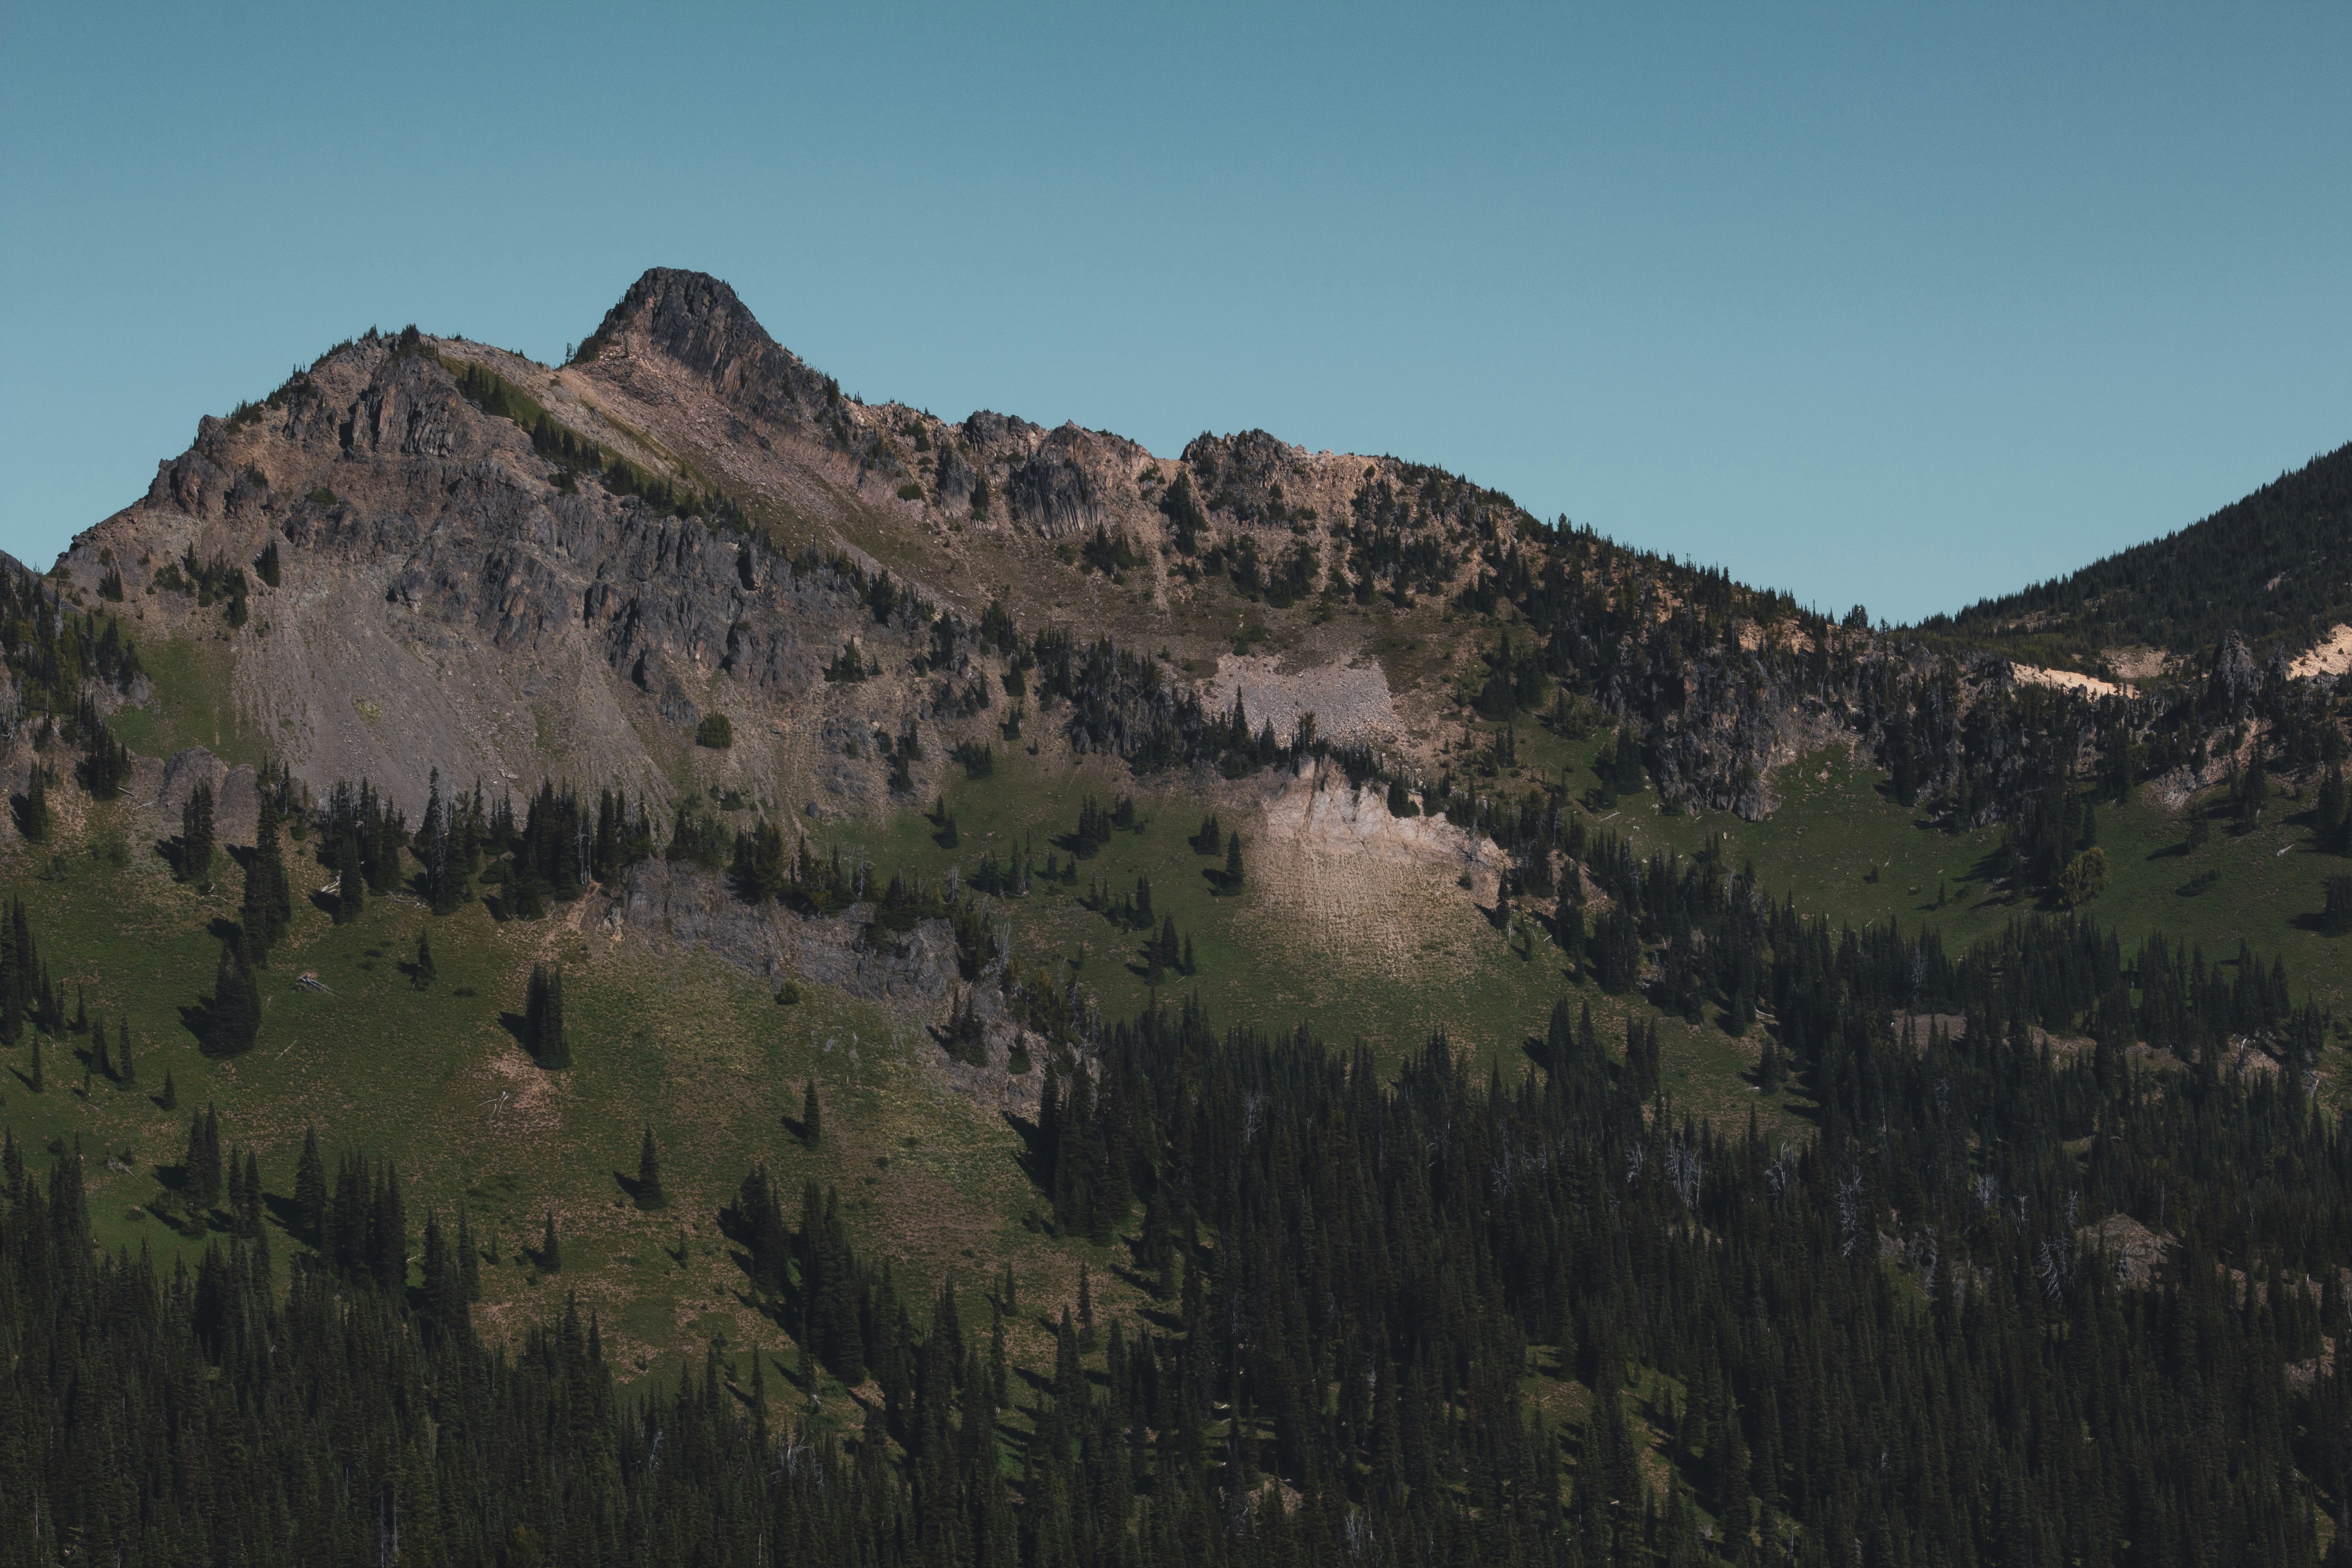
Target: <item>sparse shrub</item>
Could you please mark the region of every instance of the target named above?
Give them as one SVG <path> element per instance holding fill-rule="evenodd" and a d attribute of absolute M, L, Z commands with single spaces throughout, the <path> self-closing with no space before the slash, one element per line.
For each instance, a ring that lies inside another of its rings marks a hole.
<path fill-rule="evenodd" d="M 696 735 L 696 743 L 702 747 L 723 750 L 731 747 L 732 737 L 731 721 L 728 715 L 721 713 L 713 713 L 705 716 L 698 724 Z"/>

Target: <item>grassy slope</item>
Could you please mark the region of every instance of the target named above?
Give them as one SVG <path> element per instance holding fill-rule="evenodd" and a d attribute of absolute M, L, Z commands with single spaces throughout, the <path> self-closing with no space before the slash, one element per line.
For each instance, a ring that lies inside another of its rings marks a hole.
<path fill-rule="evenodd" d="M 998 1115 L 954 1095 L 939 1080 L 935 1049 L 901 1017 L 818 986 L 792 1009 L 707 955 L 659 958 L 568 927 L 561 908 L 545 921 L 497 925 L 478 907 L 430 923 L 439 981 L 419 992 L 404 972 L 425 913 L 400 900 L 373 900 L 358 925 L 341 928 L 308 905 L 264 974 L 265 1020 L 259 1047 L 232 1062 L 203 1056 L 185 1010 L 210 989 L 219 944 L 210 927 L 234 916 L 236 883 L 201 898 L 145 853 L 120 869 L 74 852 L 62 882 L 34 878 L 35 852 L 19 847 L 0 866 L 0 891 L 26 898 L 50 969 L 109 1024 L 127 1012 L 135 1043 L 138 1088 L 83 1080 L 88 1042 L 79 1036 L 46 1047 L 46 1093 L 28 1090 L 29 1047 L 11 1052 L 0 1117 L 37 1161 L 53 1140 L 79 1140 L 90 1158 L 93 1218 L 102 1241 L 193 1259 L 203 1249 L 145 1211 L 182 1155 L 191 1110 L 217 1104 L 227 1141 L 257 1148 L 268 1192 L 289 1194 L 305 1125 L 318 1125 L 328 1152 L 362 1150 L 397 1163 L 414 1223 L 466 1204 L 481 1239 L 498 1236 L 502 1264 L 484 1267 L 486 1326 L 538 1321 L 571 1289 L 601 1313 L 617 1364 L 648 1371 L 678 1355 L 698 1358 L 711 1336 L 781 1348 L 786 1337 L 758 1312 L 711 1218 L 752 1161 L 766 1161 L 793 1193 L 805 1176 L 837 1184 L 856 1232 L 919 1283 L 957 1269 L 971 1321 L 987 1321 L 981 1286 L 1011 1259 L 1025 1308 L 1055 1308 L 1074 1296 L 1076 1262 L 1090 1258 L 1106 1308 L 1133 1295 L 1110 1278 L 1108 1252 L 1034 1234 L 1023 1220 L 1038 1201 L 1020 1164 L 1021 1137 Z M 518 1048 L 501 1016 L 516 1011 L 531 963 L 562 961 L 576 1067 L 544 1075 Z M 650 1124 L 662 1152 L 669 1210 L 645 1214 L 628 1200 L 641 1130 Z M 810 1152 L 787 1130 L 813 1075 L 825 1104 L 826 1142 Z M 542 1278 L 523 1258 L 552 1209 L 563 1238 L 563 1272 Z M 176 1080 L 178 1110 L 155 1103 L 167 1072 Z M 293 984 L 306 971 L 329 987 L 323 995 Z M 1024 1329 L 1051 1355 L 1034 1314 Z M 297 879 L 323 876 L 302 856 Z"/>
<path fill-rule="evenodd" d="M 1051 1356 L 1049 1325 L 1090 1262 L 1100 1311 L 1137 1310 L 1142 1299 L 1116 1274 L 1123 1251 L 1047 1236 L 1025 1221 L 1046 1205 L 1024 1172 L 1017 1130 L 943 1087 L 936 1049 L 908 1019 L 817 985 L 793 1009 L 706 954 L 658 959 L 565 921 L 496 925 L 478 907 L 431 925 L 441 978 L 419 993 L 402 970 L 426 917 L 414 905 L 377 900 L 352 929 L 308 906 L 268 973 L 262 1046 L 235 1063 L 204 1058 L 184 1010 L 210 989 L 218 923 L 234 915 L 236 884 L 204 900 L 173 882 L 126 807 L 92 809 L 94 833 L 116 822 L 142 851 L 124 868 L 69 852 L 64 882 L 35 878 L 50 856 L 18 847 L 0 861 L 0 891 L 27 898 L 51 967 L 109 1020 L 127 1009 L 139 1047 L 140 1089 L 80 1085 L 80 1064 L 52 1047 L 45 1095 L 6 1079 L 0 1117 L 33 1152 L 78 1136 L 92 1156 L 93 1214 L 105 1241 L 190 1258 L 202 1248 L 143 1211 L 181 1154 L 190 1109 L 216 1102 L 229 1140 L 258 1148 L 268 1189 L 288 1194 L 304 1125 L 318 1124 L 330 1151 L 362 1148 L 399 1165 L 415 1220 L 463 1205 L 504 1261 L 484 1267 L 483 1323 L 492 1333 L 543 1319 L 570 1290 L 599 1313 L 623 1373 L 663 1380 L 719 1337 L 733 1356 L 761 1348 L 779 1377 L 795 1364 L 783 1330 L 761 1314 L 712 1217 L 750 1163 L 837 1184 L 860 1244 L 899 1265 L 916 1295 L 954 1268 L 967 1324 L 987 1321 L 986 1283 L 1010 1260 L 1020 1282 L 1015 1357 L 1040 1365 Z M 1603 997 L 1543 942 L 1519 947 L 1431 873 L 1451 920 L 1401 969 L 1289 942 L 1259 874 L 1240 897 L 1218 897 L 1187 839 L 1209 802 L 1186 786 L 999 744 L 994 776 L 949 786 L 962 843 L 947 850 L 925 813 L 813 831 L 817 839 L 933 880 L 1024 839 L 1063 858 L 1082 796 L 1135 795 L 1140 825 L 1079 866 L 1078 880 L 1002 907 L 1024 967 L 1076 960 L 1111 1018 L 1148 1001 L 1133 934 L 1077 902 L 1096 877 L 1127 892 L 1140 873 L 1199 953 L 1196 989 L 1217 1021 L 1366 1039 L 1389 1061 L 1440 1025 L 1483 1062 L 1516 1073 L 1556 995 L 1589 1002 L 1612 1046 L 1639 999 Z M 1599 825 L 1687 855 L 1718 834 L 1770 892 L 1848 921 L 1936 921 L 1956 946 L 1998 928 L 2027 907 L 1991 896 L 1987 863 L 1998 833 L 1945 834 L 1888 799 L 1876 774 L 1835 748 L 1783 771 L 1772 820 L 1664 814 L 1642 793 Z M 2345 1011 L 2348 949 L 2314 930 L 2323 878 L 2344 868 L 2311 851 L 2298 801 L 2280 800 L 2261 826 L 2185 853 L 2179 819 L 2146 799 L 2100 816 L 2113 880 L 2093 910 L 2131 941 L 2155 927 L 2226 956 L 2241 940 L 2285 956 L 2297 992 Z M 1663 1018 L 1664 1086 L 1685 1112 L 1795 1130 L 1808 1110 L 1799 1089 L 1765 1099 L 1748 1081 L 1759 1042 Z M 158 645 L 158 714 L 140 740 L 236 743 L 205 645 Z M 564 963 L 577 1067 L 543 1075 L 518 1050 L 501 1016 L 517 1010 L 531 963 Z M 1570 742 L 1522 721 L 1518 765 L 1478 784 L 1515 792 L 1563 772 L 1580 793 L 1602 735 Z M 641 1128 L 659 1140 L 671 1208 L 647 1215 L 627 1198 Z M 1555 1418 L 1575 1414 L 1585 1394 L 1536 1350 L 1528 1388 Z M 828 1141 L 810 1152 L 787 1129 L 811 1075 L 825 1098 Z M 541 1277 L 527 1254 L 551 1209 L 562 1227 L 566 1268 Z M 1388 650 L 1403 679 L 1444 679 L 1411 644 Z M 181 1108 L 166 1114 L 152 1098 L 169 1069 Z M 292 985 L 315 969 L 330 995 Z M 831 1386 L 825 1410 L 856 1414 Z"/>
<path fill-rule="evenodd" d="M 138 754 L 165 758 L 188 746 L 205 745 L 231 764 L 260 764 L 266 754 L 265 740 L 250 732 L 231 701 L 230 668 L 234 652 L 229 632 L 209 614 L 196 617 L 177 635 L 168 637 L 140 637 L 138 647 L 142 664 L 154 689 L 146 704 L 121 709 L 109 721 L 116 737 Z"/>

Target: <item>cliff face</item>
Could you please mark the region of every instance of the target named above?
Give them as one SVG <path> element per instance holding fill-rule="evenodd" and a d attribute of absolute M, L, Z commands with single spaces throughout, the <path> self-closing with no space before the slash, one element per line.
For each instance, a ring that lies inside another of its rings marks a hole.
<path fill-rule="evenodd" d="M 790 743 L 829 720 L 894 720 L 885 686 L 827 689 L 822 668 L 850 637 L 912 646 L 911 627 L 877 623 L 848 579 L 825 567 L 799 573 L 755 537 L 657 512 L 642 500 L 564 476 L 516 423 L 478 410 L 426 340 L 363 342 L 332 353 L 262 407 L 231 421 L 207 417 L 190 450 L 161 465 L 146 499 L 79 538 L 64 563 L 71 580 L 93 589 L 110 566 L 123 570 L 140 637 L 226 638 L 233 649 L 234 699 L 247 726 L 313 786 L 367 776 L 415 809 L 432 769 L 529 787 L 549 774 L 664 795 L 705 713 L 730 712 L 738 732 L 788 743 L 749 747 L 745 784 L 778 791 L 803 748 Z M 249 586 L 247 624 L 236 628 L 172 587 L 191 563 L 241 568 Z M 274 542 L 278 583 L 262 583 L 257 563 Z"/>

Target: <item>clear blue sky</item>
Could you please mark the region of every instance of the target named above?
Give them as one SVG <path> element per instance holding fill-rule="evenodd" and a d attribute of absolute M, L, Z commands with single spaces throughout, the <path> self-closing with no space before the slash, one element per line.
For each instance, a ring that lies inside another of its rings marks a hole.
<path fill-rule="evenodd" d="M 1183 9 L 832 6 L 817 9 L 187 5 L 131 9 L 0 6 L 0 546 L 44 566 L 73 533 L 135 497 L 196 426 L 370 323 L 462 333 L 553 359 L 649 264 L 704 268 L 730 279 L 778 339 L 866 396 L 1109 427 L 1171 453 L 1197 432 L 1260 426 L 1312 447 L 1396 452 L 1507 489 L 1526 505 L 1835 605 L 1906 619 L 2025 584 L 2188 521 L 2352 435 L 2352 8 L 2005 6 Z"/>

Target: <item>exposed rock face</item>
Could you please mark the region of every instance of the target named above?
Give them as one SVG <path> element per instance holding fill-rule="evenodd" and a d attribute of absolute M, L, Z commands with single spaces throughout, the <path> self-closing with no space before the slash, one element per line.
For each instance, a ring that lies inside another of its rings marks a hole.
<path fill-rule="evenodd" d="M 904 685 L 828 687 L 822 669 L 848 637 L 909 650 L 918 644 L 911 620 L 877 623 L 853 583 L 827 566 L 802 572 L 761 543 L 583 483 L 569 491 L 516 423 L 480 413 L 462 395 L 428 339 L 399 345 L 380 338 L 346 347 L 289 383 L 255 421 L 204 420 L 191 450 L 162 466 L 146 499 L 78 540 L 67 567 L 94 587 L 104 549 L 127 566 L 142 638 L 185 629 L 210 637 L 219 622 L 172 591 L 141 592 L 184 556 L 245 564 L 278 541 L 280 585 L 253 584 L 252 621 L 235 640 L 234 695 L 244 720 L 314 788 L 365 776 L 413 813 L 421 806 L 429 771 L 528 789 L 548 773 L 592 787 L 614 782 L 661 801 L 704 713 L 725 710 L 748 743 L 734 760 L 749 786 L 792 811 L 807 787 L 806 719 L 844 713 L 868 728 L 903 718 Z M 731 297 L 650 289 L 637 318 L 651 321 L 740 391 L 762 374 L 805 379 L 805 368 L 763 357 Z"/>
<path fill-rule="evenodd" d="M 251 766 L 230 767 L 204 747 L 191 747 L 175 754 L 163 764 L 161 778 L 148 801 L 168 828 L 175 826 L 199 784 L 210 786 L 214 798 L 215 836 L 218 842 L 242 847 L 252 847 L 257 835 L 259 799 L 257 775 Z"/>
<path fill-rule="evenodd" d="M 959 973 L 952 929 L 946 920 L 921 921 L 910 933 L 866 932 L 874 910 L 861 904 L 831 918 L 808 917 L 774 903 L 753 906 L 737 897 L 721 874 L 656 859 L 634 866 L 607 918 L 607 931 L 630 941 L 704 948 L 736 968 L 776 985 L 789 977 L 832 985 L 862 998 L 898 1003 L 922 1016 L 944 1016 Z"/>
<path fill-rule="evenodd" d="M 655 268 L 642 276 L 609 312 L 578 356 L 585 362 L 613 352 L 657 352 L 704 380 L 721 403 L 749 417 L 788 429 L 807 428 L 827 406 L 840 404 L 838 384 L 811 368 L 772 339 L 727 283 L 700 273 Z"/>
<path fill-rule="evenodd" d="M 2208 690 L 2221 707 L 2233 714 L 2242 710 L 2260 690 L 2263 676 L 2242 635 L 2234 630 L 2228 633 L 2216 649 L 2214 660 L 2208 677 Z"/>
<path fill-rule="evenodd" d="M 461 784 L 529 791 L 546 776 L 591 787 L 614 783 L 666 809 L 685 763 L 711 764 L 692 743 L 703 718 L 726 713 L 739 740 L 723 760 L 730 784 L 780 814 L 865 815 L 887 798 L 870 742 L 931 714 L 971 720 L 971 657 L 935 646 L 911 601 L 877 612 L 866 580 L 881 564 L 851 541 L 876 523 L 912 530 L 966 514 L 983 479 L 997 498 L 975 531 L 1018 545 L 1108 530 L 1141 546 L 1148 592 L 1163 595 L 1161 496 L 1180 468 L 1115 435 L 978 410 L 955 426 L 900 407 L 861 405 L 771 338 L 727 284 L 699 274 L 655 268 L 631 286 L 567 370 L 554 373 L 478 345 L 406 333 L 344 344 L 234 418 L 204 418 L 190 449 L 161 465 L 145 498 L 79 538 L 64 564 L 87 595 L 112 560 L 125 570 L 135 637 L 219 638 L 219 621 L 176 588 L 182 563 L 246 569 L 252 620 L 232 637 L 231 700 L 241 726 L 315 789 L 365 777 L 414 814 L 435 768 Z M 832 551 L 795 561 L 760 532 L 675 516 L 540 453 L 523 413 L 484 412 L 456 374 L 488 370 L 538 401 L 569 430 L 654 476 L 755 499 L 831 529 Z M 1217 529 L 1291 531 L 1308 514 L 1339 518 L 1367 462 L 1310 456 L 1255 432 L 1195 442 Z M 923 576 L 898 563 L 893 574 L 931 602 L 978 618 L 977 583 L 954 566 Z M 825 672 L 855 643 L 869 679 L 834 683 Z M 279 582 L 257 583 L 252 566 L 275 541 Z M 912 785 L 933 788 L 945 744 L 932 749 Z"/>
<path fill-rule="evenodd" d="M 952 928 L 945 920 L 927 920 L 905 934 L 873 931 L 871 905 L 856 905 L 834 917 L 804 916 L 777 904 L 750 905 L 738 897 L 722 875 L 656 859 L 633 867 L 624 886 L 610 891 L 603 925 L 608 937 L 664 951 L 682 946 L 702 948 L 732 967 L 773 987 L 789 979 L 831 985 L 866 1000 L 886 1004 L 931 1027 L 943 1024 L 959 994 L 968 1000 L 983 1021 L 987 1063 L 942 1062 L 949 1084 L 970 1098 L 1034 1116 L 1043 1081 L 1045 1044 L 1009 1020 L 998 985 L 1002 968 L 992 968 L 976 984 L 963 985 Z M 1013 1049 L 1024 1041 L 1032 1048 L 1029 1072 L 1013 1074 Z"/>

